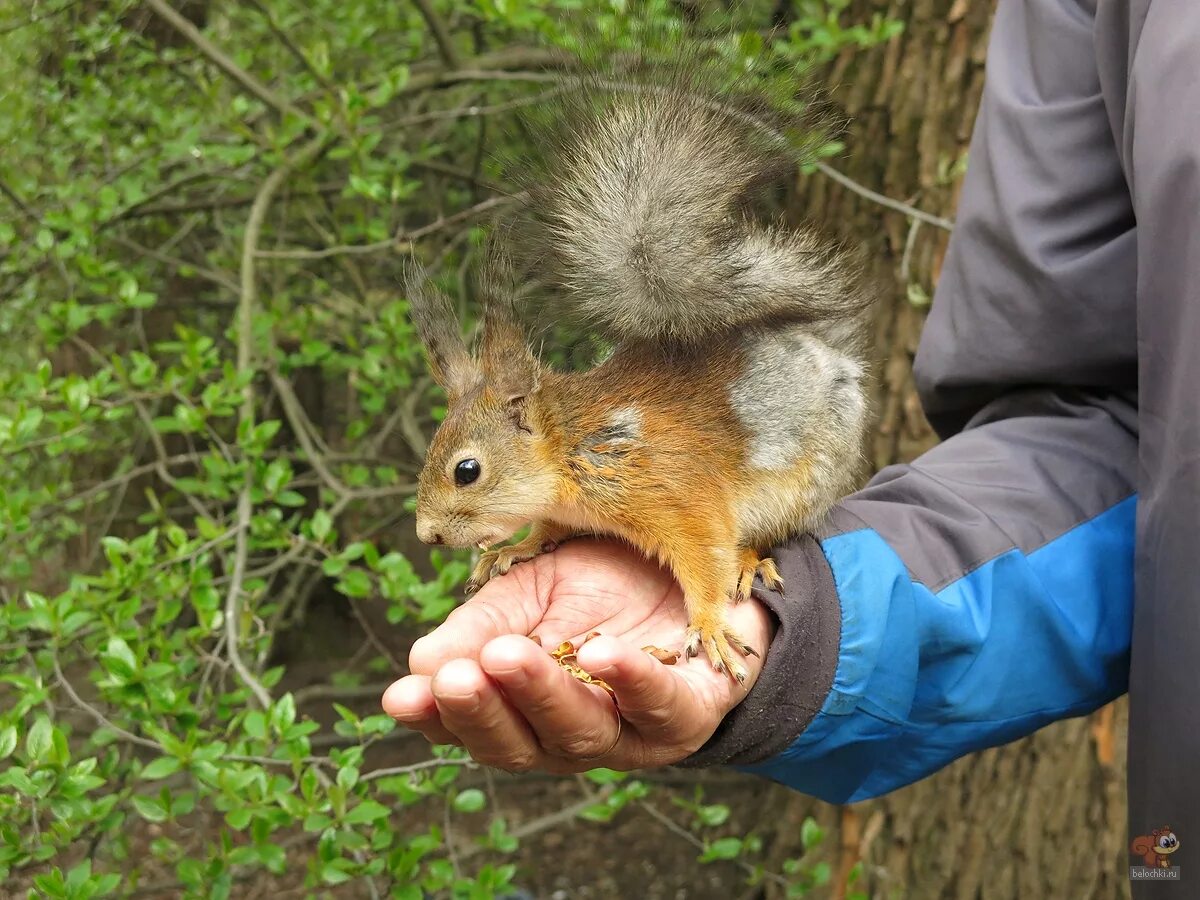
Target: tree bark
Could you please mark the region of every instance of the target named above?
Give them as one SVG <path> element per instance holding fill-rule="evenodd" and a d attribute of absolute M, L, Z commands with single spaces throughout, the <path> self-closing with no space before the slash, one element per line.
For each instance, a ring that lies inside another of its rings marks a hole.
<path fill-rule="evenodd" d="M 1125 844 L 1124 747 L 1125 714 L 1123 701 L 1088 718 L 1060 722 L 1022 741 L 967 757 L 931 778 L 879 800 L 834 809 L 780 790 L 768 821 L 779 822 L 770 856 L 778 860 L 800 854 L 798 824 L 810 813 L 834 830 L 824 845 L 835 874 L 829 896 L 940 898 L 1128 897 Z M 985 48 L 994 3 L 963 0 L 857 0 L 845 21 L 863 21 L 876 12 L 905 23 L 905 32 L 884 46 L 867 51 L 849 51 L 830 66 L 831 99 L 848 118 L 845 159 L 830 160 L 833 166 L 862 185 L 936 215 L 953 218 L 960 179 L 956 166 L 965 156 L 983 82 Z M 913 387 L 911 365 L 925 315 L 921 300 L 933 294 L 949 233 L 885 209 L 818 173 L 801 186 L 799 212 L 854 245 L 867 244 L 885 295 L 878 332 L 882 363 L 878 397 L 880 422 L 869 452 L 874 469 L 913 458 L 937 440 L 923 417 Z M 849 888 L 846 883 L 859 861 L 861 873 Z"/>

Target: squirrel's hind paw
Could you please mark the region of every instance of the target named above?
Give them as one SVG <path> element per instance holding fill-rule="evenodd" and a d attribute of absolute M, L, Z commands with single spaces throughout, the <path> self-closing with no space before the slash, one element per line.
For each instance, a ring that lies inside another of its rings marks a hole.
<path fill-rule="evenodd" d="M 773 560 L 768 557 L 760 557 L 757 551 L 750 549 L 743 549 L 741 553 L 739 564 L 739 574 L 737 586 L 733 598 L 735 603 L 743 601 L 749 596 L 756 574 L 761 576 L 766 587 L 771 591 L 781 592 L 784 586 L 783 581 Z"/>
<path fill-rule="evenodd" d="M 758 656 L 757 651 L 732 630 L 723 626 L 713 629 L 702 626 L 692 626 L 687 629 L 685 644 L 685 655 L 689 658 L 697 656 L 702 646 L 711 665 L 719 673 L 728 673 L 740 683 L 745 683 L 747 676 L 747 668 L 734 658 L 734 649 L 743 655 Z"/>

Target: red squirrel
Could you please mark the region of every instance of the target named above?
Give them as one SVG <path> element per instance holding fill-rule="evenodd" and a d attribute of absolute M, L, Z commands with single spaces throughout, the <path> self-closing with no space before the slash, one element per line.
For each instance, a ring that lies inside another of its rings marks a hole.
<path fill-rule="evenodd" d="M 1180 848 L 1178 839 L 1168 825 L 1162 828 L 1153 830 L 1149 835 L 1142 835 L 1135 838 L 1131 844 L 1131 852 L 1136 855 L 1142 856 L 1145 867 L 1170 867 L 1170 855 Z"/>
<path fill-rule="evenodd" d="M 761 118 L 730 95 L 698 95 L 682 82 L 640 90 L 591 86 L 554 139 L 556 148 L 539 182 L 529 187 L 527 238 L 557 303 L 552 319 L 582 319 L 617 346 L 608 359 L 588 372 L 555 372 L 535 357 L 518 316 L 517 292 L 505 265 L 490 265 L 482 278 L 483 328 L 475 353 L 464 342 L 449 301 L 419 272 L 409 279 L 409 305 L 434 378 L 448 396 L 448 412 L 429 446 L 417 493 L 417 533 L 424 542 L 485 549 L 468 584 L 469 591 L 576 534 L 606 535 L 623 539 L 670 568 L 683 590 L 689 620 L 684 651 L 694 657 L 702 648 L 713 666 L 744 682 L 747 670 L 733 655 L 757 652 L 725 625 L 726 602 L 746 598 L 757 573 L 771 589 L 782 590 L 782 580 L 766 549 L 817 524 L 856 477 L 868 415 L 867 331 L 871 302 L 843 259 L 810 233 L 754 216 L 755 200 L 775 176 L 795 175 L 797 158 Z M 530 535 L 515 545 L 488 549 L 530 522 Z"/>

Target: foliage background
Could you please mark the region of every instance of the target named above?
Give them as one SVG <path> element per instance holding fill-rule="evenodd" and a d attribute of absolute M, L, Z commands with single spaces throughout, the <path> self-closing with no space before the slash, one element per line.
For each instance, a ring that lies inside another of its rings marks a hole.
<path fill-rule="evenodd" d="M 413 482 L 439 408 L 396 285 L 410 253 L 430 264 L 471 315 L 470 271 L 486 223 L 510 201 L 496 160 L 537 138 L 513 126 L 513 113 L 559 94 L 586 36 L 588 51 L 654 53 L 684 37 L 704 43 L 728 71 L 772 80 L 895 37 L 899 27 L 884 15 L 849 16 L 844 0 L 701 7 L 653 0 L 634 9 L 620 0 L 174 0 L 39 0 L 0 3 L 0 194 L 0 505 L 0 878 L 13 895 L 223 897 L 263 892 L 409 898 L 502 896 L 546 877 L 547 855 L 522 853 L 522 841 L 567 833 L 574 821 L 624 822 L 635 841 L 651 824 L 669 834 L 684 884 L 803 895 L 832 881 L 820 824 L 805 816 L 791 852 L 770 860 L 751 816 L 710 798 L 723 776 L 597 773 L 558 785 L 497 780 L 454 751 L 407 740 L 376 707 L 381 687 L 404 670 L 405 645 L 456 604 L 469 559 L 418 549 L 410 537 Z M 841 893 L 857 879 L 856 869 L 838 873 Z M 693 868 L 721 866 L 715 880 Z"/>

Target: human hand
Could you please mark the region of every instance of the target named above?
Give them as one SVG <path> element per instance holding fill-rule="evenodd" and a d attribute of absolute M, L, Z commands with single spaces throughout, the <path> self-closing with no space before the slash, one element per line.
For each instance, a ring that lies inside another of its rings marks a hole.
<path fill-rule="evenodd" d="M 700 747 L 755 683 L 763 659 L 747 657 L 748 676 L 745 685 L 715 671 L 704 657 L 666 666 L 639 648 L 648 645 L 670 648 L 681 646 L 687 619 L 680 589 L 669 573 L 624 544 L 590 539 L 574 541 L 513 568 L 452 612 L 441 626 L 415 643 L 410 654 L 411 674 L 393 683 L 383 695 L 383 709 L 400 723 L 421 732 L 430 742 L 461 744 L 478 762 L 511 771 L 540 770 L 565 774 L 600 767 L 625 770 L 676 763 Z M 730 626 L 764 655 L 773 635 L 774 623 L 766 608 L 752 598 L 729 609 Z M 598 686 L 585 684 L 565 672 L 546 651 L 564 640 L 579 642 L 593 630 L 602 634 L 579 647 L 578 666 L 612 686 L 617 702 Z M 543 647 L 525 636 L 538 635 Z"/>

